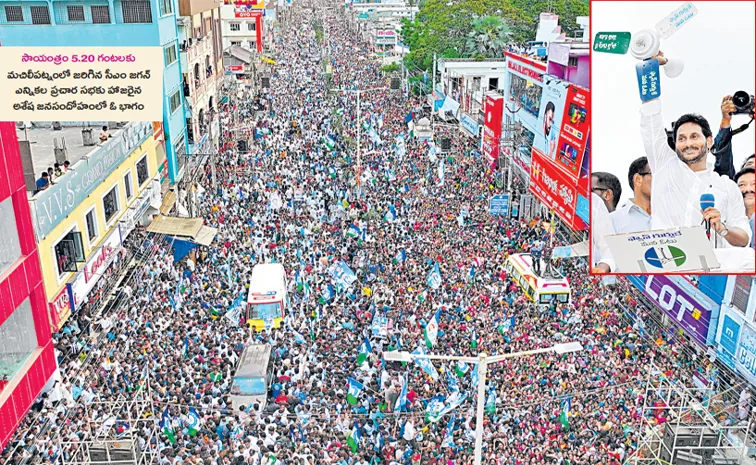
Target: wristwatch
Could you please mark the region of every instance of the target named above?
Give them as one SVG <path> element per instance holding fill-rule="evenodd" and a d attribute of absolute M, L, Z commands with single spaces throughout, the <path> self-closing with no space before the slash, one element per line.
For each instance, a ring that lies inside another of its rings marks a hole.
<path fill-rule="evenodd" d="M 729 232 L 729 231 L 725 223 L 723 221 L 722 225 L 724 226 L 724 229 L 716 233 L 722 237 L 725 237 Z"/>

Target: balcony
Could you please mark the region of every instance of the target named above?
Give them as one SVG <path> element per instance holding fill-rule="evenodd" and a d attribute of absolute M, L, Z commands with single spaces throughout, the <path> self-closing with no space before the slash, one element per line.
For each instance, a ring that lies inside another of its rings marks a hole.
<path fill-rule="evenodd" d="M 204 12 L 214 9 L 218 7 L 218 3 L 213 0 L 179 0 L 179 14 L 182 16 L 190 16 Z"/>
<path fill-rule="evenodd" d="M 189 66 L 198 59 L 203 58 L 207 55 L 212 55 L 212 34 L 209 34 L 199 39 L 188 39 L 182 43 L 180 48 L 182 64 L 182 72 L 186 72 L 183 69 L 183 63 L 187 63 L 187 66 Z"/>

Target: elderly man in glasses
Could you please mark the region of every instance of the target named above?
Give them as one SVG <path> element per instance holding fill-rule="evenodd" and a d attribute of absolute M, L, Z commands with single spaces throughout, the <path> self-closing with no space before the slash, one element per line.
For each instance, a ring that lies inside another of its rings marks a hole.
<path fill-rule="evenodd" d="M 614 227 L 615 233 L 620 234 L 647 231 L 651 229 L 651 195 L 652 175 L 649 166 L 648 159 L 644 156 L 633 161 L 630 166 L 628 174 L 628 182 L 633 192 L 633 197 L 622 206 L 610 214 Z"/>

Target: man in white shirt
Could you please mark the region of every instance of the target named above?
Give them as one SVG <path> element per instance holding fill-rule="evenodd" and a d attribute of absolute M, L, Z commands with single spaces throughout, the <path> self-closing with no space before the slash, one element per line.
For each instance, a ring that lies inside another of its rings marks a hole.
<path fill-rule="evenodd" d="M 674 135 L 675 151 L 668 144 L 661 111 L 661 101 L 657 98 L 644 102 L 641 108 L 641 132 L 650 168 L 655 179 L 651 194 L 652 229 L 661 229 L 700 225 L 707 221 L 711 224 L 711 239 L 715 248 L 746 247 L 750 244 L 751 234 L 740 191 L 735 183 L 725 176 L 718 176 L 707 164 L 706 156 L 713 142 L 711 130 L 707 121 L 699 115 L 685 114 L 674 123 Z M 706 192 L 714 195 L 715 205 L 702 212 L 700 208 L 700 196 Z M 661 51 L 655 58 L 664 66 L 667 60 Z"/>
<path fill-rule="evenodd" d="M 591 209 L 591 228 L 593 273 L 608 273 L 614 271 L 616 267 L 614 260 L 605 238 L 606 235 L 614 234 L 613 225 L 608 211 L 601 197 L 592 192 Z"/>
<path fill-rule="evenodd" d="M 628 181 L 634 195 L 630 200 L 621 207 L 610 213 L 615 233 L 620 234 L 632 233 L 651 230 L 651 195 L 652 177 L 647 157 L 640 157 L 632 162 L 629 169 L 628 177 Z"/>

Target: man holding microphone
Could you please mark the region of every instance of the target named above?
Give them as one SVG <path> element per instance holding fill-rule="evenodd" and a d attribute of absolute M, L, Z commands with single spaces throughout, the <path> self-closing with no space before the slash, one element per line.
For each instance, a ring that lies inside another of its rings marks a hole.
<path fill-rule="evenodd" d="M 743 198 L 736 184 L 726 176 L 717 175 L 707 163 L 707 155 L 713 143 L 712 134 L 709 124 L 702 116 L 694 114 L 683 115 L 675 122 L 673 130 L 675 150 L 669 148 L 661 112 L 661 103 L 658 97 L 642 103 L 641 111 L 641 133 L 650 168 L 654 178 L 651 197 L 652 229 L 663 229 L 698 225 L 708 223 L 711 229 L 710 241 L 715 249 L 750 246 L 751 233 L 743 202 Z M 714 205 L 701 210 L 701 194 L 713 195 Z M 659 60 L 659 65 L 665 65 L 667 60 L 661 51 L 653 59 Z M 736 265 L 730 260 L 732 267 L 722 263 L 723 268 L 739 269 L 744 264 Z M 751 269 L 742 271 L 752 271 L 754 257 L 750 257 Z"/>

